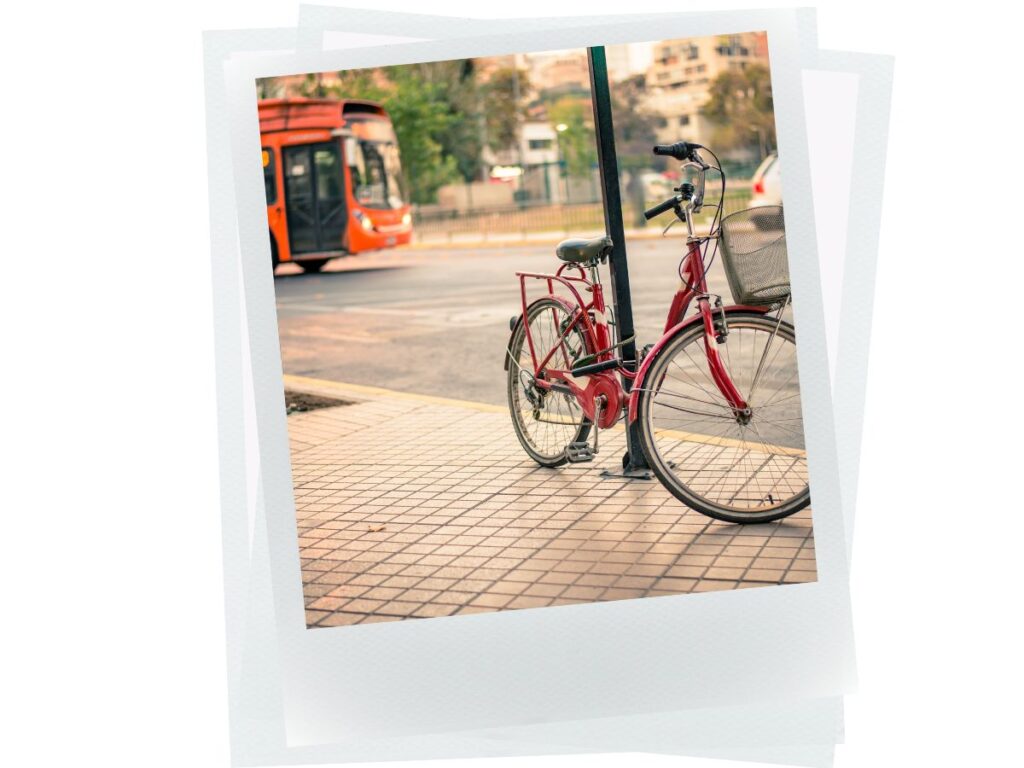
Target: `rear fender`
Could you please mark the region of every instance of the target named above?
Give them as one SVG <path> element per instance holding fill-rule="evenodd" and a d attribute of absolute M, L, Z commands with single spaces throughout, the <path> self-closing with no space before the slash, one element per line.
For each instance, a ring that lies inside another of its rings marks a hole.
<path fill-rule="evenodd" d="M 647 373 L 660 352 L 677 334 L 687 329 L 693 324 L 702 322 L 702 315 L 696 313 L 669 329 L 659 340 L 645 357 L 638 371 L 630 392 L 628 404 L 628 419 L 629 423 L 635 422 L 637 416 L 640 391 L 644 388 Z M 740 305 L 731 305 L 715 311 L 724 311 L 727 321 L 730 316 L 743 315 L 765 315 L 771 307 Z"/>
<path fill-rule="evenodd" d="M 511 332 L 506 347 L 506 353 L 504 357 L 504 370 L 508 372 L 511 358 L 510 352 L 512 341 L 524 320 L 524 315 L 520 314 L 510 319 Z M 553 300 L 559 303 L 566 311 L 571 316 L 578 308 L 575 304 L 557 295 L 549 294 L 534 300 L 527 308 L 527 315 L 532 307 L 538 302 L 546 300 Z"/>

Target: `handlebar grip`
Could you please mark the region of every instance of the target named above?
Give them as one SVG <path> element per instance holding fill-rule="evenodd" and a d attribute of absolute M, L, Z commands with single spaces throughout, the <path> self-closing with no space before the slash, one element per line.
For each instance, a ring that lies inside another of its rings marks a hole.
<path fill-rule="evenodd" d="M 670 145 L 655 145 L 653 151 L 655 155 L 661 155 L 670 156 L 677 160 L 684 161 L 682 160 L 692 159 L 694 151 L 703 147 L 700 145 L 681 141 Z"/>
<path fill-rule="evenodd" d="M 650 220 L 675 207 L 679 202 L 678 197 L 673 197 L 666 200 L 650 209 L 646 210 L 644 214 L 646 220 Z"/>

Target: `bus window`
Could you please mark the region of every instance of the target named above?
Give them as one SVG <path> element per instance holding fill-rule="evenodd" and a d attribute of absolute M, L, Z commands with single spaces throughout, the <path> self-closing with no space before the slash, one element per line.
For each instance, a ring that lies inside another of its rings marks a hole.
<path fill-rule="evenodd" d="M 317 148 L 313 153 L 316 170 L 317 198 L 320 200 L 337 200 L 342 199 L 342 179 L 337 150 L 335 147 Z"/>
<path fill-rule="evenodd" d="M 274 151 L 270 148 L 264 147 L 262 150 L 262 159 L 264 172 L 265 190 L 267 205 L 273 205 L 276 201 L 276 183 L 274 159 Z"/>
<path fill-rule="evenodd" d="M 398 146 L 393 142 L 361 140 L 354 138 L 346 140 L 346 154 L 352 180 L 354 198 L 359 204 L 367 208 L 388 209 L 396 209 L 404 206 L 403 184 Z"/>

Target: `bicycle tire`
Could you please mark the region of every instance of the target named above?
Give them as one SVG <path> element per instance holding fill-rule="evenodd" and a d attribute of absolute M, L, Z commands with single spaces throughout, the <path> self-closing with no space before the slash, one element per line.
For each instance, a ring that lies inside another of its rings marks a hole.
<path fill-rule="evenodd" d="M 760 405 L 761 390 L 753 393 L 749 424 L 739 422 L 711 380 L 703 347 L 704 327 L 698 322 L 684 328 L 659 351 L 646 376 L 638 404 L 639 434 L 648 464 L 668 491 L 689 507 L 718 520 L 742 524 L 770 522 L 792 515 L 810 504 L 795 352 L 796 336 L 792 325 L 758 313 L 731 313 L 727 316 L 729 333 L 724 343 L 718 345 L 720 355 L 740 393 L 748 399 L 752 384 L 758 391 L 767 379 L 785 377 Z M 773 346 L 760 349 L 748 332 L 768 334 Z M 744 335 L 752 339 L 750 355 L 744 347 Z M 771 440 L 760 433 L 761 427 L 771 434 Z M 673 425 L 672 419 L 691 426 Z M 778 359 L 783 350 L 788 352 L 783 360 Z M 671 391 L 664 386 L 671 379 Z"/>
<path fill-rule="evenodd" d="M 531 323 L 531 335 L 539 354 L 546 354 L 557 338 L 551 329 L 545 333 L 542 329 L 533 327 L 534 321 L 542 318 L 546 310 L 551 310 L 554 317 L 569 317 L 567 307 L 561 302 L 551 298 L 542 298 L 532 303 L 527 310 L 527 315 L 515 328 L 506 353 L 509 357 L 507 383 L 508 403 L 516 435 L 527 454 L 542 467 L 559 467 L 568 461 L 568 443 L 585 441 L 589 435 L 591 424 L 573 397 L 559 393 L 550 392 L 540 396 L 540 409 L 531 401 L 524 375 L 532 379 L 532 363 L 526 340 L 526 324 Z M 592 352 L 586 336 L 577 327 L 575 331 L 576 357 Z M 562 423 L 540 419 L 543 411 L 547 416 L 552 410 Z M 560 363 L 567 368 L 572 367 L 564 360 Z M 539 430 L 545 434 L 544 439 L 540 439 Z M 537 390 L 533 389 L 533 397 L 538 397 Z M 528 412 L 532 417 L 532 422 L 525 416 Z M 551 342 L 545 347 L 544 339 Z M 548 410 L 549 403 L 555 406 Z"/>

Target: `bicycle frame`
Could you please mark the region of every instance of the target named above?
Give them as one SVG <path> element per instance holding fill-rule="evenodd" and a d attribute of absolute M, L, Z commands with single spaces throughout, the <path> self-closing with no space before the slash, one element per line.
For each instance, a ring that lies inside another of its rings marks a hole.
<path fill-rule="evenodd" d="M 607 367 L 618 369 L 627 376 L 634 375 L 620 366 L 614 355 L 616 344 L 612 346 L 602 285 L 597 278 L 596 266 L 592 266 L 590 278 L 581 265 L 563 264 L 555 274 L 517 272 L 520 282 L 522 311 L 521 320 L 525 325 L 525 333 L 531 357 L 533 382 L 537 388 L 546 391 L 559 391 L 575 396 L 588 419 L 598 421 L 599 428 L 607 428 L 616 422 L 625 405 L 625 392 L 614 375 L 600 371 L 588 373 L 585 385 L 581 386 L 577 377 L 580 367 L 615 363 Z M 547 297 L 561 304 L 570 318 L 549 350 L 538 352 L 528 322 L 524 319 L 528 316 L 527 279 L 546 280 L 548 291 Z M 565 360 L 570 360 L 565 340 L 578 329 L 586 338 L 587 356 L 572 369 L 548 367 L 556 353 L 561 349 Z M 573 302 L 555 293 L 555 283 L 567 289 L 572 296 Z M 580 289 L 593 295 L 589 303 L 583 299 Z M 565 274 L 567 269 L 575 269 L 580 275 L 574 276 Z M 599 403 L 601 407 L 598 419 Z"/>
<path fill-rule="evenodd" d="M 697 322 L 703 323 L 704 345 L 710 375 L 728 404 L 738 412 L 747 409 L 748 405 L 731 380 L 717 349 L 719 331 L 713 313 L 720 312 L 723 318 L 734 312 L 767 313 L 768 307 L 739 305 L 713 308 L 707 286 L 701 249 L 702 239 L 691 236 L 687 240 L 687 252 L 681 272 L 681 281 L 669 307 L 662 337 L 646 356 L 638 370 L 632 371 L 615 357 L 607 320 L 603 290 L 598 278 L 596 265 L 592 265 L 590 278 L 581 265 L 563 264 L 555 274 L 526 272 L 517 272 L 521 290 L 522 318 L 528 317 L 527 279 L 547 281 L 547 297 L 560 302 L 570 318 L 551 349 L 538 352 L 527 322 L 525 331 L 532 362 L 534 383 L 539 389 L 561 391 L 575 396 L 589 419 L 595 418 L 597 397 L 604 396 L 609 407 L 602 415 L 602 429 L 613 423 L 624 409 L 631 424 L 637 418 L 638 396 L 643 389 L 647 371 L 659 351 L 681 330 Z M 547 367 L 559 349 L 566 353 L 565 341 L 577 328 L 587 340 L 587 356 L 571 370 Z M 634 382 L 628 397 L 619 381 L 605 371 L 613 370 Z M 567 288 L 572 300 L 554 293 L 556 284 Z M 579 384 L 576 375 L 587 375 L 588 381 L 584 387 Z M 697 312 L 687 318 L 688 311 L 696 300 Z M 588 303 L 581 294 L 580 288 L 593 296 Z M 579 273 L 576 277 L 564 273 L 573 268 Z M 687 208 L 685 217 L 689 220 L 690 212 Z M 605 369 L 594 370 L 604 363 Z M 582 368 L 591 369 L 584 374 Z"/>
<path fill-rule="evenodd" d="M 690 236 L 686 243 L 686 261 L 683 266 L 679 288 L 673 297 L 665 324 L 665 332 L 647 356 L 647 362 L 681 329 L 700 320 L 705 330 L 705 353 L 708 357 L 708 369 L 719 390 L 734 411 L 746 410 L 746 402 L 722 364 L 722 358 L 718 351 L 718 331 L 715 327 L 715 318 L 708 292 L 708 281 L 700 251 L 700 240 Z M 757 309 L 764 312 L 763 308 L 733 305 L 721 308 L 722 313 L 744 309 Z M 686 313 L 695 298 L 697 303 L 697 313 L 686 320 Z M 635 406 L 631 411 L 630 422 L 636 419 Z M 636 395 L 632 395 L 630 399 L 631 407 L 636 399 Z M 644 377 L 638 372 L 637 378 L 642 382 Z M 646 375 L 646 367 L 641 367 L 641 371 Z M 637 388 L 638 393 L 642 383 Z"/>

